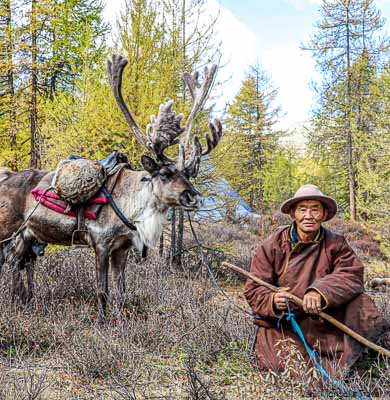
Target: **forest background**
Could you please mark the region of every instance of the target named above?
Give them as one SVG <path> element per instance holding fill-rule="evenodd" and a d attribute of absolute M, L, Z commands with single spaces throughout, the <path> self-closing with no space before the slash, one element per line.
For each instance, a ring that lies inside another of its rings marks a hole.
<path fill-rule="evenodd" d="M 220 61 L 219 43 L 215 41 L 215 19 L 205 15 L 205 1 L 197 0 L 145 1 L 128 1 L 118 17 L 114 34 L 102 17 L 103 3 L 97 0 L 41 1 L 3 1 L 0 5 L 0 164 L 16 171 L 27 167 L 51 169 L 69 154 L 74 153 L 90 158 L 102 158 L 115 148 L 125 152 L 137 168 L 142 149 L 136 143 L 119 112 L 109 88 L 105 71 L 105 62 L 111 53 L 120 53 L 130 60 L 124 79 L 126 99 L 139 124 L 144 128 L 162 101 L 173 97 L 178 111 L 186 113 L 190 107 L 181 76 L 184 71 L 198 70 L 211 63 Z M 311 40 L 301 45 L 314 56 L 321 79 L 314 87 L 316 95 L 311 114 L 311 121 L 304 128 L 309 143 L 303 149 L 283 139 L 291 132 L 276 129 L 277 124 L 283 117 L 270 71 L 265 71 L 260 64 L 248 65 L 247 74 L 234 100 L 229 103 L 223 116 L 224 138 L 219 150 L 205 167 L 198 184 L 205 184 L 209 195 L 220 196 L 215 184 L 223 179 L 241 196 L 254 212 L 260 214 L 272 212 L 302 184 L 310 182 L 319 185 L 324 192 L 335 197 L 344 216 L 350 220 L 383 221 L 389 217 L 388 199 L 389 161 L 389 43 L 384 21 L 374 1 L 324 1 L 320 8 L 321 18 L 316 23 Z M 213 115 L 213 104 L 220 102 L 226 82 L 217 82 L 208 110 L 199 120 L 198 129 L 205 129 L 205 121 Z"/>

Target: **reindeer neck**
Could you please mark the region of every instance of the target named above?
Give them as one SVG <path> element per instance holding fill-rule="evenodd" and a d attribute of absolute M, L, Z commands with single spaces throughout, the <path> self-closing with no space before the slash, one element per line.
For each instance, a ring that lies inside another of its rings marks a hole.
<path fill-rule="evenodd" d="M 126 217 L 136 225 L 138 234 L 142 242 L 149 247 L 156 247 L 163 231 L 163 225 L 167 217 L 168 207 L 158 199 L 153 192 L 153 187 L 151 181 L 142 181 L 142 178 L 148 177 L 148 173 L 144 172 L 128 171 L 123 171 L 125 172 L 121 178 L 121 187 L 125 187 L 127 192 L 126 201 L 122 203 L 123 211 Z"/>

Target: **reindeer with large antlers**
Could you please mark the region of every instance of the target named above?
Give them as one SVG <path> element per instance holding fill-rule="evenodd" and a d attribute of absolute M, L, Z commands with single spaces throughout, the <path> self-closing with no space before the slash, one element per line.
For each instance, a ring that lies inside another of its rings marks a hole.
<path fill-rule="evenodd" d="M 123 70 L 128 62 L 123 57 L 113 55 L 112 61 L 107 61 L 107 69 L 110 85 L 116 101 L 132 131 L 143 146 L 153 154 L 154 158 L 147 155 L 140 157 L 144 171 L 122 170 L 118 178 L 113 195 L 117 206 L 128 221 L 132 223 L 136 229 L 132 230 L 120 220 L 111 207 L 107 205 L 103 208 L 97 220 L 86 220 L 86 226 L 89 232 L 84 241 L 95 250 L 96 258 L 96 274 L 99 318 L 104 320 L 108 294 L 108 273 L 110 263 L 119 296 L 123 297 L 125 285 L 124 271 L 128 252 L 132 246 L 141 251 L 144 246 L 155 247 L 162 233 L 163 225 L 170 207 L 181 207 L 186 210 L 194 210 L 199 206 L 200 194 L 188 180 L 198 174 L 201 157 L 209 153 L 217 146 L 222 134 L 221 122 L 217 120 L 209 124 L 211 135 L 206 135 L 207 148 L 203 150 L 199 138 L 195 135 L 190 146 L 191 131 L 196 117 L 202 109 L 207 99 L 216 71 L 215 65 L 210 70 L 206 69 L 203 84 L 198 83 L 198 74 L 184 74 L 184 79 L 189 89 L 193 102 L 193 107 L 184 126 L 180 125 L 184 115 L 176 115 L 172 108 L 173 100 L 161 105 L 157 118 L 153 117 L 145 135 L 138 126 L 125 103 L 121 91 Z M 30 193 L 33 188 L 37 187 L 44 190 L 50 186 L 54 173 L 34 170 L 28 170 L 17 173 L 0 168 L 0 243 L 17 231 L 36 206 L 36 202 Z M 14 263 L 14 282 L 21 285 L 20 268 L 34 241 L 68 245 L 72 244 L 72 235 L 76 227 L 75 218 L 53 212 L 45 207 L 38 207 L 25 224 L 21 232 L 16 236 L 10 257 Z M 172 159 L 165 154 L 165 150 L 172 145 L 179 145 L 178 157 Z"/>

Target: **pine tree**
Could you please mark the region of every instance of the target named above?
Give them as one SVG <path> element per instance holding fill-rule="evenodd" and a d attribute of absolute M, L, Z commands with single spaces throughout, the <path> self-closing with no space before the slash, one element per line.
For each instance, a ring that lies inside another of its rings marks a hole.
<path fill-rule="evenodd" d="M 200 17 L 203 11 L 204 0 L 129 0 L 119 22 L 120 32 L 120 42 L 128 55 L 129 67 L 125 74 L 127 92 L 132 94 L 127 99 L 136 119 L 145 125 L 150 115 L 155 113 L 161 102 L 165 101 L 170 98 L 174 99 L 176 108 L 188 116 L 191 105 L 185 89 L 182 77 L 183 72 L 195 70 L 202 64 L 207 64 L 213 57 L 210 42 L 213 36 L 213 28 L 215 21 L 211 20 L 209 24 L 200 25 Z M 178 210 L 178 219 L 173 209 L 171 244 L 171 258 L 175 264 L 180 264 L 182 251 L 184 215 L 182 210 Z M 176 232 L 176 220 L 178 224 L 178 232 Z"/>
<path fill-rule="evenodd" d="M 388 62 L 383 72 L 377 74 L 375 68 L 370 68 L 364 58 L 358 66 L 358 71 L 362 74 L 368 75 L 365 82 L 364 91 L 358 103 L 358 118 L 355 129 L 356 135 L 356 145 L 359 150 L 359 156 L 357 162 L 357 173 L 359 180 L 357 195 L 357 200 L 362 220 L 374 220 L 389 221 L 390 211 L 387 199 L 390 175 L 389 162 L 390 143 L 389 139 L 390 125 L 390 63 Z"/>

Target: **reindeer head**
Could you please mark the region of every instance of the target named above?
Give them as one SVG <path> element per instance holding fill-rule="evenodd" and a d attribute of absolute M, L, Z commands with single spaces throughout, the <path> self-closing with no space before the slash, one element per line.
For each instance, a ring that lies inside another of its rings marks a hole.
<path fill-rule="evenodd" d="M 144 154 L 141 158 L 141 163 L 145 171 L 149 172 L 150 177 L 142 179 L 151 182 L 154 194 L 161 202 L 169 207 L 182 207 L 187 210 L 193 210 L 199 207 L 200 199 L 201 198 L 200 194 L 189 181 L 186 175 L 183 171 L 178 170 L 175 164 L 166 164 L 166 165 L 158 163 L 152 158 Z"/>
<path fill-rule="evenodd" d="M 181 125 L 183 114 L 176 115 L 172 108 L 173 100 L 161 104 L 157 118 L 152 116 L 145 135 L 139 128 L 127 107 L 124 101 L 121 90 L 123 71 L 128 61 L 120 56 L 113 55 L 112 61 L 107 61 L 107 68 L 110 85 L 118 105 L 139 142 L 155 156 L 153 158 L 144 154 L 141 158 L 142 167 L 151 175 L 148 179 L 152 182 L 154 194 L 165 204 L 170 207 L 182 207 L 186 209 L 195 209 L 199 206 L 200 194 L 194 187 L 188 179 L 197 177 L 202 156 L 209 154 L 217 145 L 222 135 L 222 125 L 218 119 L 208 125 L 212 135 L 206 134 L 207 149 L 203 150 L 199 137 L 195 134 L 190 147 L 190 141 L 193 124 L 196 117 L 203 108 L 208 96 L 216 71 L 215 64 L 210 70 L 205 67 L 205 76 L 203 84 L 198 82 L 199 73 L 190 74 L 186 72 L 183 77 L 189 89 L 193 102 L 193 106 L 184 126 Z M 165 151 L 168 147 L 179 144 L 179 152 L 177 157 L 173 158 L 166 156 Z M 182 139 L 178 137 L 183 134 Z"/>

